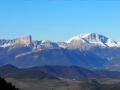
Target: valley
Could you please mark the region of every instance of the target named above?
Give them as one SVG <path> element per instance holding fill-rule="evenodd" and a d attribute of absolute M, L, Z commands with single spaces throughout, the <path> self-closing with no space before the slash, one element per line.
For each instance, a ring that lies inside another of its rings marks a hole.
<path fill-rule="evenodd" d="M 0 0 L 0 90 L 120 90 L 120 0 Z"/>
<path fill-rule="evenodd" d="M 97 90 L 94 88 L 98 88 L 99 86 L 99 90 L 104 90 L 106 89 L 104 88 L 109 88 L 105 90 L 118 90 L 119 90 L 120 80 L 120 72 L 112 71 L 103 71 L 99 70 L 95 71 L 88 70 L 80 67 L 72 66 L 41 66 L 29 68 L 21 68 L 21 69 L 9 64 L 5 65 L 0 67 L 0 71 L 1 77 L 5 78 L 6 81 L 11 83 L 21 90 L 57 90 L 86 90 L 86 88 L 88 88 L 90 90 Z M 118 87 L 118 89 L 113 89 L 111 88 Z M 86 86 L 87 84 L 87 87 Z"/>

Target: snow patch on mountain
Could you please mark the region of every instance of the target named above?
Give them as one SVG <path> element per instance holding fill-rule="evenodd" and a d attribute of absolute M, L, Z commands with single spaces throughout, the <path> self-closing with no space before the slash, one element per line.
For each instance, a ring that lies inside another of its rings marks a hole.
<path fill-rule="evenodd" d="M 117 42 L 117 45 L 120 46 L 120 42 Z"/>
<path fill-rule="evenodd" d="M 81 38 L 84 38 L 90 35 L 90 33 L 86 34 L 82 34 L 78 36 L 73 37 L 66 41 L 66 43 L 69 43 L 74 40 L 76 41 L 80 40 L 84 42 L 86 42 Z"/>
<path fill-rule="evenodd" d="M 113 40 L 109 38 L 106 43 L 106 45 L 108 45 L 110 47 L 118 47 L 120 45 L 116 44 L 118 43 Z"/>
<path fill-rule="evenodd" d="M 6 43 L 2 45 L 0 45 L 0 47 L 6 48 L 4 47 L 6 47 L 14 45 L 16 43 Z"/>

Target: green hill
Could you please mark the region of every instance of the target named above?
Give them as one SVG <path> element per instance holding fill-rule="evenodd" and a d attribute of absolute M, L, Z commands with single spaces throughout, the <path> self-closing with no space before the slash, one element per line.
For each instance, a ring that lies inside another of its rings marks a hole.
<path fill-rule="evenodd" d="M 77 66 L 37 66 L 29 68 L 24 69 L 20 69 L 16 67 L 9 64 L 5 65 L 1 67 L 0 68 L 0 75 L 3 76 L 7 76 L 15 78 L 38 78 L 40 75 L 40 78 L 42 74 L 44 76 L 48 76 L 52 75 L 56 77 L 68 78 L 75 79 L 82 79 L 91 78 L 106 77 L 120 77 L 120 72 L 116 71 L 112 71 L 100 70 L 96 70 L 94 71 L 90 70 Z M 49 74 L 51 75 L 48 75 Z"/>
<path fill-rule="evenodd" d="M 120 77 L 120 72 L 114 71 L 99 70 L 95 70 L 95 71 L 90 70 L 77 66 L 38 66 L 29 68 L 31 70 L 39 70 L 50 74 L 58 77 L 69 78 L 76 79 L 87 78 L 91 78 L 106 77 Z"/>
<path fill-rule="evenodd" d="M 96 77 L 96 75 L 91 71 L 81 67 L 73 66 L 39 66 L 37 67 L 38 66 L 30 68 L 28 69 L 33 70 L 39 70 L 50 74 L 58 77 L 69 78 L 77 79 L 82 78 Z"/>
<path fill-rule="evenodd" d="M 12 73 L 7 74 L 2 77 L 6 78 L 10 78 L 21 79 L 28 79 L 26 78 L 31 79 L 45 79 L 43 78 L 52 79 L 59 79 L 53 76 L 48 74 L 41 71 L 33 70 L 22 70 L 24 71 L 20 71 Z"/>
<path fill-rule="evenodd" d="M 20 70 L 20 69 L 10 64 L 6 64 L 6 65 L 0 67 L 0 76 L 5 75 L 5 74 L 15 72 Z"/>

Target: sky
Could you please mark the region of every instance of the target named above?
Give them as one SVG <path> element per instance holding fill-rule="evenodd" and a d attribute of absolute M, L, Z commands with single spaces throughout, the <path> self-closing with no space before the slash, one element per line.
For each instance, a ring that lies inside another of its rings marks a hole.
<path fill-rule="evenodd" d="M 0 39 L 13 39 L 19 37 L 30 35 L 31 35 L 34 40 L 44 40 L 61 41 L 65 41 L 74 36 L 78 35 L 92 32 L 96 33 L 101 34 L 116 41 L 120 41 L 120 1 L 118 0 L 15 0 L 0 0 Z"/>

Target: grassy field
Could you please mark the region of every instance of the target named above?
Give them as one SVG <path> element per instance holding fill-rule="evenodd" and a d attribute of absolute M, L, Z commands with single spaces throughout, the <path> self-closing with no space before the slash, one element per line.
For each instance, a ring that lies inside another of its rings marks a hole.
<path fill-rule="evenodd" d="M 14 85 L 22 90 L 69 90 L 67 89 L 71 88 L 71 86 L 65 82 L 60 80 L 55 80 L 45 79 L 41 80 L 31 79 L 20 79 L 22 80 L 10 78 L 6 78 L 7 83 L 8 82 L 12 82 L 13 85 L 14 83 Z"/>
<path fill-rule="evenodd" d="M 99 83 L 104 84 L 119 84 L 120 83 L 120 79 L 108 78 L 100 78 L 96 79 Z"/>
<path fill-rule="evenodd" d="M 68 79 L 57 80 L 51 79 L 44 79 L 40 80 L 36 79 L 20 79 L 6 78 L 7 83 L 8 82 L 12 82 L 13 85 L 14 83 L 14 85 L 22 90 L 82 90 L 79 84 L 80 83 L 82 83 L 82 81 L 75 81 Z M 120 83 L 120 79 L 105 78 L 98 78 L 96 79 L 99 83 L 104 84 L 115 84 Z"/>

